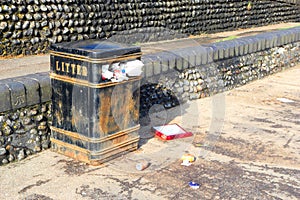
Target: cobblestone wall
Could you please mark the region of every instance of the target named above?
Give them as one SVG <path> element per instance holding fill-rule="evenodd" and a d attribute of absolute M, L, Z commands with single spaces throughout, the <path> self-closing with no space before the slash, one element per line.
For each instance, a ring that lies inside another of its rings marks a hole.
<path fill-rule="evenodd" d="M 23 54 L 36 54 L 46 52 L 49 45 L 53 43 L 86 39 L 112 37 L 117 41 L 129 43 L 143 42 L 157 40 L 168 39 L 207 32 L 214 32 L 254 26 L 260 26 L 275 23 L 291 21 L 299 21 L 299 7 L 294 0 L 282 1 L 260 0 L 245 1 L 243 0 L 186 0 L 166 1 L 132 0 L 115 1 L 111 0 L 11 0 L 7 1 L 0 1 L 0 56 L 7 56 Z"/>
<path fill-rule="evenodd" d="M 166 109 L 176 106 L 183 102 L 190 100 L 203 98 L 235 88 L 246 84 L 250 82 L 294 66 L 298 63 L 300 63 L 300 42 L 271 48 L 266 50 L 226 59 L 219 60 L 215 62 L 211 62 L 207 64 L 190 67 L 182 70 L 172 70 L 171 73 L 163 73 L 146 79 L 146 81 L 142 84 L 140 114 L 141 117 L 147 117 L 142 121 L 147 123 L 148 112 L 153 105 L 160 104 Z"/>
<path fill-rule="evenodd" d="M 192 100 L 208 96 L 235 88 L 254 80 L 262 78 L 269 75 L 283 70 L 287 68 L 295 66 L 296 64 L 300 62 L 300 42 L 273 48 L 263 51 L 249 54 L 242 56 L 224 60 L 213 63 L 207 65 L 199 66 L 185 70 L 178 75 L 178 79 L 172 87 L 179 97 Z"/>
<path fill-rule="evenodd" d="M 160 104 L 167 109 L 177 105 L 185 101 L 202 98 L 240 86 L 254 80 L 259 79 L 287 68 L 295 66 L 300 60 L 300 27 L 277 31 L 218 43 L 210 44 L 202 47 L 198 46 L 182 49 L 178 49 L 171 52 L 160 52 L 153 54 L 144 55 L 142 59 L 145 63 L 141 92 L 141 97 L 140 116 L 144 119 L 141 123 L 149 121 L 147 117 L 149 109 L 155 104 Z M 23 160 L 26 156 L 40 151 L 49 147 L 50 126 L 52 121 L 51 106 L 51 88 L 49 76 L 46 72 L 42 74 L 36 74 L 4 80 L 0 80 L 0 165 L 4 164 L 17 160 Z"/>
<path fill-rule="evenodd" d="M 141 58 L 145 64 L 144 71 L 144 81 L 141 96 L 141 116 L 147 116 L 149 109 L 155 104 L 162 104 L 166 109 L 177 105 L 183 101 L 201 98 L 205 97 L 240 86 L 252 81 L 293 66 L 300 61 L 300 27 L 296 27 L 289 29 L 260 34 L 241 38 L 230 41 L 220 42 L 206 45 L 202 45 L 151 54 L 145 55 Z"/>
<path fill-rule="evenodd" d="M 51 90 L 50 79 L 47 73 L 43 73 L 39 74 L 34 74 L 26 76 L 9 79 L 0 80 L 0 158 L 0 165 L 15 161 L 16 160 L 21 160 L 30 155 L 41 151 L 41 150 L 49 148 L 50 142 L 50 132 L 49 126 L 52 120 L 51 107 Z"/>
<path fill-rule="evenodd" d="M 50 133 L 49 124 L 51 124 L 51 102 L 38 105 L 28 107 L 15 110 L 16 111 L 10 112 L 0 113 L 0 128 L 1 126 L 0 135 L 0 165 L 15 161 L 16 160 L 21 160 L 30 155 L 41 151 L 50 147 Z"/>

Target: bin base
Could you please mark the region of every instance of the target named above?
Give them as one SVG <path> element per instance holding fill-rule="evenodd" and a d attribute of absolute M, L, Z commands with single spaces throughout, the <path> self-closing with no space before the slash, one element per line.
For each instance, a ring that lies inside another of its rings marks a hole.
<path fill-rule="evenodd" d="M 98 151 L 93 151 L 71 144 L 65 142 L 54 138 L 50 138 L 51 142 L 51 150 L 74 159 L 80 161 L 93 165 L 100 165 L 108 161 L 125 154 L 132 151 L 137 150 L 138 146 L 139 138 L 137 130 L 130 133 L 127 133 L 129 137 L 125 141 L 119 142 Z M 119 138 L 124 138 L 124 134 L 119 136 Z M 116 137 L 111 141 L 118 139 L 118 137 Z"/>

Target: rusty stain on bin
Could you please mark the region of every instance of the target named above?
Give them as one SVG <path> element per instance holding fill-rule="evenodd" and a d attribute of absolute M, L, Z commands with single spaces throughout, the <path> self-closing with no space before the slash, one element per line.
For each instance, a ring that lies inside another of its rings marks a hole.
<path fill-rule="evenodd" d="M 140 47 L 134 46 L 128 46 L 104 40 L 88 40 L 86 41 L 80 41 L 55 44 L 51 46 L 50 56 L 51 70 L 50 74 L 53 91 L 52 96 L 53 109 L 54 117 L 51 129 L 51 136 L 52 150 L 73 158 L 93 165 L 97 165 L 130 151 L 136 150 L 138 145 L 139 137 L 138 133 L 139 127 L 139 98 L 140 76 L 133 77 L 129 77 L 128 81 L 116 82 L 103 81 L 101 77 L 102 65 L 120 61 L 141 60 L 141 52 Z"/>

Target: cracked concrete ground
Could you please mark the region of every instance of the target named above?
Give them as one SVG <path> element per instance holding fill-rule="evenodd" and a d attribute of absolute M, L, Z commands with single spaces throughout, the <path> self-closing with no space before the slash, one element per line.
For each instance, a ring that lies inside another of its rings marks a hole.
<path fill-rule="evenodd" d="M 99 166 L 89 166 L 48 150 L 19 162 L 0 167 L 0 180 L 1 199 L 41 199 L 45 200 L 60 199 L 176 199 L 299 199 L 300 191 L 300 65 L 219 95 L 190 102 L 160 113 L 152 113 L 150 125 L 141 128 L 141 144 L 138 150 Z M 164 142 L 150 136 L 149 127 L 161 123 L 166 123 L 166 118 L 171 118 L 173 122 L 179 123 L 184 128 L 194 133 L 193 137 Z M 194 154 L 198 158 L 191 166 L 187 167 L 180 165 L 180 157 L 187 152 Z M 151 165 L 143 171 L 137 171 L 134 165 L 141 160 L 147 160 Z M 200 184 L 200 189 L 191 189 L 188 184 L 191 180 Z M 288 103 L 282 102 L 277 98 L 286 98 L 294 102 Z"/>

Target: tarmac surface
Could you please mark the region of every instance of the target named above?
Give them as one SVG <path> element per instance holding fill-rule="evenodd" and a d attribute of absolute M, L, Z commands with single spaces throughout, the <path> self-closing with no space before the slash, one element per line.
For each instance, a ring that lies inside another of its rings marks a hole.
<path fill-rule="evenodd" d="M 249 84 L 215 96 L 192 101 L 169 110 L 161 112 L 152 111 L 150 124 L 141 128 L 142 139 L 139 149 L 100 166 L 91 166 L 78 162 L 49 150 L 37 154 L 19 162 L 0 167 L 0 183 L 1 199 L 40 199 L 44 200 L 59 199 L 136 199 L 140 200 L 147 199 L 227 199 L 299 199 L 300 193 L 300 77 L 300 65 L 294 67 Z M 187 130 L 193 133 L 192 137 L 178 139 L 165 142 L 153 137 L 148 127 L 168 123 L 177 123 Z M 181 165 L 181 156 L 187 152 L 196 156 L 196 161 L 189 167 Z M 142 161 L 146 161 L 151 164 L 144 171 L 138 171 L 134 165 Z M 190 180 L 200 184 L 199 189 L 194 189 L 189 186 Z M 171 121 L 166 121 L 167 115 Z"/>

